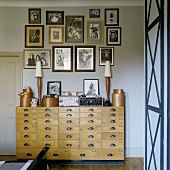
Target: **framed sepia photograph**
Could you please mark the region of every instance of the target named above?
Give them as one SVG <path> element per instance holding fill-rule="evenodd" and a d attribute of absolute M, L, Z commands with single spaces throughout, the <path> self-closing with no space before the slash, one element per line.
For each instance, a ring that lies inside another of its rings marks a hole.
<path fill-rule="evenodd" d="M 64 25 L 64 11 L 46 11 L 46 25 Z"/>
<path fill-rule="evenodd" d="M 87 31 L 86 35 L 87 35 L 86 41 L 88 41 L 85 43 L 90 44 L 102 44 L 104 43 L 103 39 L 104 35 L 104 27 L 102 19 L 100 22 L 100 20 L 98 21 L 93 21 L 89 20 L 91 21 L 87 21 Z"/>
<path fill-rule="evenodd" d="M 100 18 L 100 9 L 89 9 L 89 18 Z"/>
<path fill-rule="evenodd" d="M 119 9 L 117 8 L 109 8 L 105 9 L 105 26 L 119 26 Z"/>
<path fill-rule="evenodd" d="M 53 56 L 52 67 L 52 71 L 55 72 L 72 72 L 73 70 L 73 46 L 53 46 L 52 49 Z"/>
<path fill-rule="evenodd" d="M 65 31 L 65 42 L 70 43 L 83 43 L 84 41 L 84 16 L 66 16 Z"/>
<path fill-rule="evenodd" d="M 78 72 L 95 72 L 95 54 L 96 46 L 75 46 L 75 71 Z"/>
<path fill-rule="evenodd" d="M 55 98 L 55 95 L 61 95 L 61 81 L 48 81 L 47 84 L 47 94 L 50 95 L 54 95 Z"/>
<path fill-rule="evenodd" d="M 83 93 L 84 95 L 93 97 L 94 96 L 98 96 L 99 94 L 99 79 L 84 79 L 83 82 Z"/>
<path fill-rule="evenodd" d="M 44 25 L 25 25 L 25 48 L 43 48 L 44 46 Z"/>
<path fill-rule="evenodd" d="M 120 45 L 121 45 L 121 27 L 107 27 L 106 32 L 106 44 L 109 45 L 115 45 L 113 46 L 118 45 L 116 46 Z"/>
<path fill-rule="evenodd" d="M 28 11 L 28 20 L 29 24 L 40 24 L 41 22 L 41 8 L 29 8 Z"/>
<path fill-rule="evenodd" d="M 64 27 L 62 26 L 50 26 L 49 29 L 49 44 L 63 44 L 64 42 Z"/>
<path fill-rule="evenodd" d="M 23 59 L 24 63 L 24 68 L 27 69 L 35 69 L 36 67 L 36 60 L 39 60 L 37 59 L 41 60 L 41 65 L 43 69 L 50 69 L 51 67 L 50 68 L 51 64 L 51 50 L 47 49 L 37 50 L 31 49 L 29 50 L 24 50 L 23 53 L 24 61 Z"/>
<path fill-rule="evenodd" d="M 105 61 L 108 60 L 110 61 L 110 65 L 113 66 L 114 64 L 114 47 L 99 47 L 99 65 L 101 66 L 105 66 Z"/>

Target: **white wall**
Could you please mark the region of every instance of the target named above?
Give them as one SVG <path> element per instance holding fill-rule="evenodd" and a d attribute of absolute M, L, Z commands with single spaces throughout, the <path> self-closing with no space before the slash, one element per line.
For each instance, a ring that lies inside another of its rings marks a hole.
<path fill-rule="evenodd" d="M 113 8 L 119 8 L 120 13 L 119 18 L 119 26 L 122 27 L 122 37 L 121 46 L 115 46 L 114 61 L 114 66 L 112 66 L 111 90 L 111 94 L 114 88 L 121 88 L 124 90 L 126 99 L 125 106 L 125 116 L 126 120 L 125 133 L 125 138 L 126 156 L 143 156 L 144 138 L 144 74 L 144 60 L 143 62 L 144 54 L 144 8 L 141 6 L 126 7 L 122 6 L 113 6 Z M 28 25 L 28 8 L 24 7 L 13 7 L 9 8 L 5 7 L 4 8 L 0 7 L 0 52 L 22 52 L 24 49 L 25 34 L 24 30 L 26 25 Z M 83 91 L 83 79 L 89 79 L 94 78 L 99 80 L 100 95 L 105 98 L 105 80 L 103 76 L 104 68 L 103 66 L 99 66 L 99 47 L 106 46 L 106 40 L 103 44 L 96 45 L 96 72 L 92 73 L 82 73 L 74 72 L 70 73 L 52 72 L 52 69 L 44 69 L 43 72 L 44 75 L 43 80 L 43 88 L 42 95 L 46 94 L 47 88 L 47 81 L 57 80 L 62 82 L 62 90 L 66 90 Z M 41 8 L 42 14 L 42 23 L 45 27 L 44 41 L 45 39 L 44 48 L 47 49 L 52 49 L 52 45 L 48 43 L 48 25 L 46 25 L 46 15 L 45 17 L 46 10 L 53 10 L 60 11 L 64 10 L 65 15 L 85 15 L 85 21 L 90 20 L 88 15 L 90 7 L 65 7 Z M 34 76 L 35 70 L 33 69 L 23 69 L 23 86 L 31 86 L 31 87 L 35 93 L 35 97 L 37 97 L 37 89 L 36 80 Z M 104 8 L 110 8 L 110 6 L 104 7 L 97 7 L 95 8 L 100 8 L 101 12 L 101 19 L 104 20 Z M 62 45 L 79 45 L 81 44 L 67 44 Z M 103 39 L 107 39 L 105 35 Z M 86 40 L 86 33 L 85 35 L 85 42 Z M 86 45 L 84 42 L 82 45 Z M 106 26 L 104 30 L 106 31 Z"/>

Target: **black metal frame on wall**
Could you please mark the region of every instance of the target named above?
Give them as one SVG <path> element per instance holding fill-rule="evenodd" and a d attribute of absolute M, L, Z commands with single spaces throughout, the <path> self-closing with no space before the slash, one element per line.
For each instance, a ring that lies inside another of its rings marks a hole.
<path fill-rule="evenodd" d="M 157 169 L 164 170 L 164 0 L 145 0 L 145 170 Z M 153 13 L 156 14 L 157 12 L 157 15 L 152 15 Z M 154 16 L 154 20 L 153 17 Z"/>

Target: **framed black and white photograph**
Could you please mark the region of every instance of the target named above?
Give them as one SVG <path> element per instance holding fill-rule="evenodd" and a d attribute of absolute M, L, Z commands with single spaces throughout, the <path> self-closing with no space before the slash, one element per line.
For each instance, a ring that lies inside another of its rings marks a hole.
<path fill-rule="evenodd" d="M 61 95 L 61 81 L 48 81 L 47 84 L 47 94 L 50 95 Z"/>
<path fill-rule="evenodd" d="M 98 96 L 99 94 L 99 79 L 84 79 L 83 82 L 83 94 L 87 96 Z"/>
<path fill-rule="evenodd" d="M 46 11 L 46 25 L 64 25 L 64 11 Z"/>
<path fill-rule="evenodd" d="M 53 62 L 52 67 L 52 71 L 55 72 L 72 72 L 73 70 L 73 46 L 53 46 L 52 49 L 52 53 L 53 59 L 52 64 Z"/>
<path fill-rule="evenodd" d="M 65 42 L 70 43 L 83 43 L 84 41 L 84 16 L 66 16 L 65 32 Z"/>
<path fill-rule="evenodd" d="M 119 9 L 117 8 L 109 8 L 105 9 L 105 26 L 119 26 Z"/>
<path fill-rule="evenodd" d="M 87 29 L 86 27 L 87 31 L 86 35 L 87 35 L 86 41 L 88 41 L 85 43 L 90 44 L 103 44 L 104 40 L 103 42 L 104 32 L 104 27 L 103 22 L 102 20 L 90 21 L 92 20 L 88 21 L 87 22 Z"/>
<path fill-rule="evenodd" d="M 50 26 L 49 29 L 49 44 L 63 44 L 64 42 L 64 27 L 62 26 Z"/>
<path fill-rule="evenodd" d="M 105 66 L 105 61 L 108 60 L 110 61 L 110 65 L 113 66 L 114 64 L 114 47 L 99 47 L 99 65 L 101 66 Z"/>
<path fill-rule="evenodd" d="M 75 71 L 78 72 L 95 72 L 95 60 L 96 46 L 75 46 Z"/>
<path fill-rule="evenodd" d="M 100 9 L 89 9 L 89 18 L 100 18 Z"/>
<path fill-rule="evenodd" d="M 36 67 L 36 62 L 37 60 L 41 60 L 41 65 L 43 69 L 50 69 L 51 67 L 50 68 L 51 64 L 51 50 L 47 49 L 48 50 L 44 49 L 40 50 L 28 49 L 30 50 L 24 50 L 23 53 L 24 61 L 23 59 L 24 63 L 24 68 L 27 69 L 35 69 Z"/>
<path fill-rule="evenodd" d="M 121 45 L 121 27 L 107 27 L 106 32 L 106 44 L 109 45 L 115 45 L 113 46 L 118 45 L 116 46 L 120 45 Z"/>
<path fill-rule="evenodd" d="M 29 24 L 40 24 L 41 22 L 41 8 L 29 8 L 28 11 L 28 20 Z"/>

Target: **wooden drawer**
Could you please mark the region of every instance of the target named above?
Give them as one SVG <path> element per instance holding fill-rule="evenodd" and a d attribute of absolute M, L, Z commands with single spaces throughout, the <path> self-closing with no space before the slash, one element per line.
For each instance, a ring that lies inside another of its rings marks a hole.
<path fill-rule="evenodd" d="M 80 140 L 83 141 L 88 140 L 92 140 L 96 141 L 101 140 L 102 134 L 100 133 L 84 132 L 83 132 L 81 133 L 80 134 Z"/>
<path fill-rule="evenodd" d="M 108 149 L 110 150 L 98 150 L 97 153 L 97 158 L 100 160 L 124 160 L 124 150 L 112 150 Z"/>
<path fill-rule="evenodd" d="M 30 160 L 31 159 L 35 159 L 38 154 L 40 151 L 41 150 L 35 149 L 17 149 L 16 152 L 16 158 L 19 159 L 26 159 Z"/>
<path fill-rule="evenodd" d="M 80 145 L 80 149 L 101 149 L 101 141 L 81 141 Z"/>
<path fill-rule="evenodd" d="M 67 126 L 63 125 L 62 125 L 60 126 L 59 127 L 59 131 L 62 132 L 66 131 L 67 132 L 79 132 L 79 126 L 73 125 L 68 126 L 67 124 Z"/>
<path fill-rule="evenodd" d="M 81 125 L 80 127 L 80 131 L 85 131 L 96 132 L 101 131 L 101 126 L 99 125 L 95 125 L 91 124 L 93 125 Z"/>
<path fill-rule="evenodd" d="M 79 118 L 59 118 L 59 122 L 60 126 L 62 124 L 79 124 Z"/>
<path fill-rule="evenodd" d="M 47 112 L 41 112 L 43 113 L 39 112 L 41 113 L 37 113 L 37 118 L 58 118 L 58 111 L 57 113 Z"/>
<path fill-rule="evenodd" d="M 116 124 L 112 124 L 114 125 L 102 125 L 101 129 L 103 130 L 101 131 L 122 131 L 123 133 L 124 129 L 124 125 L 123 124 L 121 125 L 117 124 L 119 125 Z"/>
<path fill-rule="evenodd" d="M 32 118 L 31 116 L 36 117 L 37 109 L 37 107 L 17 107 L 16 109 L 17 117 L 19 117 L 28 116 Z M 29 115 L 24 115 L 27 114 Z"/>
<path fill-rule="evenodd" d="M 50 160 L 68 160 L 70 158 L 70 154 L 69 150 L 63 150 L 65 149 L 61 150 L 57 149 L 58 150 L 52 149 L 50 149 L 47 153 L 47 159 Z"/>
<path fill-rule="evenodd" d="M 38 119 L 37 120 L 37 124 L 43 125 L 49 125 L 53 124 L 57 125 L 58 123 L 58 118 L 40 118 Z M 38 126 L 40 125 L 36 125 Z"/>
<path fill-rule="evenodd" d="M 40 140 L 51 141 L 49 140 L 55 141 L 53 140 L 58 140 L 58 133 L 57 132 L 55 133 L 51 133 L 53 132 L 49 133 L 51 132 L 47 133 L 38 133 L 37 135 L 37 139 Z"/>
<path fill-rule="evenodd" d="M 25 124 L 27 125 L 17 125 L 16 127 L 16 131 L 19 132 L 29 132 L 27 131 L 32 132 L 36 132 L 37 128 L 37 126 L 35 125 Z"/>
<path fill-rule="evenodd" d="M 80 141 L 59 141 L 59 149 L 79 149 L 80 146 L 78 145 L 80 145 L 79 142 Z"/>
<path fill-rule="evenodd" d="M 95 124 L 99 124 L 100 125 L 102 121 L 101 122 L 101 118 L 95 118 L 91 117 L 93 118 L 81 118 L 80 121 L 80 125 L 89 124 L 93 124 L 91 125 Z"/>
<path fill-rule="evenodd" d="M 50 125 L 52 124 L 49 124 L 45 125 L 38 125 L 37 127 L 37 131 L 40 132 L 57 132 L 58 130 L 58 125 L 52 125 L 54 124 Z"/>
<path fill-rule="evenodd" d="M 111 140 L 107 141 L 102 141 L 102 149 L 124 149 L 124 144 L 123 140 Z"/>
<path fill-rule="evenodd" d="M 16 121 L 16 125 L 22 125 L 20 124 L 28 125 L 28 124 L 32 125 L 37 123 L 37 119 L 35 118 L 30 119 L 28 118 L 17 118 Z"/>
<path fill-rule="evenodd" d="M 37 134 L 33 132 L 26 132 L 28 133 L 24 132 L 17 132 L 16 135 L 16 139 L 19 140 L 36 140 L 37 138 Z"/>
<path fill-rule="evenodd" d="M 16 146 L 17 150 L 20 149 L 36 149 L 37 147 L 37 141 L 23 140 L 19 140 L 16 142 Z"/>
<path fill-rule="evenodd" d="M 61 112 L 59 115 L 59 117 L 70 118 L 80 117 L 79 116 L 79 112 Z"/>
<path fill-rule="evenodd" d="M 43 114 L 48 113 L 58 113 L 59 109 L 58 107 L 38 107 L 37 110 L 37 112 L 41 113 L 45 113 Z"/>
<path fill-rule="evenodd" d="M 74 150 L 70 150 L 70 159 L 73 160 L 96 160 L 97 152 L 96 150 L 86 149 L 72 149 Z"/>
<path fill-rule="evenodd" d="M 102 117 L 119 117 L 124 118 L 124 113 L 122 112 L 104 112 L 100 115 L 102 115 Z"/>
<path fill-rule="evenodd" d="M 124 140 L 124 133 L 122 132 L 103 132 L 102 135 L 102 140 Z"/>
<path fill-rule="evenodd" d="M 124 112 L 124 107 L 102 107 L 100 108 L 102 112 L 116 112 L 114 111 L 119 112 Z"/>
<path fill-rule="evenodd" d="M 80 137 L 79 133 L 59 133 L 58 139 L 61 140 L 66 140 L 70 141 L 79 140 L 80 138 Z"/>
<path fill-rule="evenodd" d="M 85 113 L 81 112 L 83 113 L 80 113 L 80 117 L 88 117 L 92 118 L 97 117 L 101 117 L 101 113 L 100 112 L 96 112 L 88 113 L 90 112 Z"/>
<path fill-rule="evenodd" d="M 58 141 L 38 141 L 37 144 L 38 149 L 42 149 L 44 147 L 50 147 L 50 149 L 58 149 Z"/>
<path fill-rule="evenodd" d="M 116 117 L 112 118 L 103 118 L 102 120 L 102 124 L 116 124 L 114 123 L 119 124 L 124 124 L 124 118 L 119 118 Z"/>
<path fill-rule="evenodd" d="M 91 113 L 96 112 L 101 112 L 101 111 L 100 107 L 80 107 L 80 111 L 81 113 L 79 114 L 82 114 L 82 112 L 87 112 Z"/>
<path fill-rule="evenodd" d="M 59 107 L 59 112 L 70 112 L 68 113 L 75 112 L 79 112 L 79 107 Z"/>

